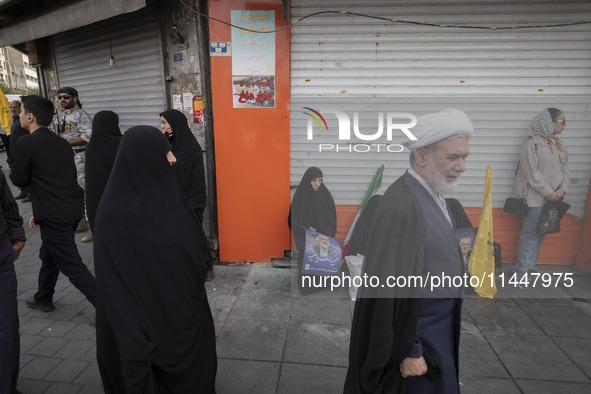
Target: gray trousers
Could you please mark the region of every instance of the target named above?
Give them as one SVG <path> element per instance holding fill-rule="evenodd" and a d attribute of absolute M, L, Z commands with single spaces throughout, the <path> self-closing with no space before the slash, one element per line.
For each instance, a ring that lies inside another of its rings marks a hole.
<path fill-rule="evenodd" d="M 85 190 L 85 152 L 83 151 L 84 152 L 75 153 L 74 160 L 77 172 L 77 180 L 79 185 Z"/>

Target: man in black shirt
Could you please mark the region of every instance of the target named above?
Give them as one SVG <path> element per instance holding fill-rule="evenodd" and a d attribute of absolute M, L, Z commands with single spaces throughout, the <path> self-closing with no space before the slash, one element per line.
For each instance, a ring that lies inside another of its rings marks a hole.
<path fill-rule="evenodd" d="M 21 127 L 19 118 L 21 107 L 21 103 L 18 101 L 12 101 L 10 104 L 10 110 L 13 119 L 11 125 L 11 132 L 9 137 L 9 141 L 8 148 L 6 149 L 8 157 L 7 162 L 10 164 L 14 157 L 14 150 L 17 142 L 22 136 L 29 135 L 29 132 Z M 20 187 L 20 194 L 14 198 L 17 200 L 23 199 L 23 202 L 30 202 L 28 187 Z"/>
<path fill-rule="evenodd" d="M 22 218 L 19 213 L 18 205 L 14 199 L 3 172 L 0 171 L 0 367 L 0 393 L 15 393 L 19 369 L 20 340 L 18 331 L 19 327 L 17 295 L 17 280 L 14 266 L 14 262 L 18 257 L 26 241 Z"/>
<path fill-rule="evenodd" d="M 29 186 L 33 208 L 33 216 L 28 223 L 32 227 L 40 227 L 42 243 L 39 254 L 42 264 L 39 275 L 38 293 L 26 300 L 26 305 L 31 308 L 49 312 L 55 309 L 52 301 L 55 287 L 60 271 L 68 277 L 73 285 L 81 291 L 91 303 L 95 305 L 96 280 L 82 261 L 75 243 L 74 232 L 84 212 L 83 198 L 84 192 L 77 182 L 73 153 L 69 143 L 52 132 L 47 127 L 51 122 L 54 110 L 52 102 L 40 96 L 24 96 L 22 100 L 20 118 L 21 126 L 32 134 L 20 138 L 15 148 L 10 177 L 16 186 Z"/>

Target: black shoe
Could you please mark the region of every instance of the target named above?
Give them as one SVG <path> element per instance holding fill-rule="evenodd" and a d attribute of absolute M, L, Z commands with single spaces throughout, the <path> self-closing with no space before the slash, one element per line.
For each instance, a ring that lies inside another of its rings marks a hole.
<path fill-rule="evenodd" d="M 27 197 L 22 200 L 23 203 L 27 203 L 31 202 L 30 197 L 27 196 Z"/>
<path fill-rule="evenodd" d="M 208 272 L 206 278 L 206 282 L 209 282 L 213 280 L 214 278 L 214 274 L 213 269 L 209 271 Z"/>
<path fill-rule="evenodd" d="M 47 304 L 41 304 L 37 303 L 34 297 L 30 297 L 25 300 L 25 302 L 26 306 L 32 309 L 37 309 L 43 312 L 50 312 L 56 309 L 53 303 Z"/>
<path fill-rule="evenodd" d="M 21 192 L 18 196 L 15 197 L 16 200 L 18 200 L 26 198 L 28 195 L 29 194 L 25 192 Z"/>

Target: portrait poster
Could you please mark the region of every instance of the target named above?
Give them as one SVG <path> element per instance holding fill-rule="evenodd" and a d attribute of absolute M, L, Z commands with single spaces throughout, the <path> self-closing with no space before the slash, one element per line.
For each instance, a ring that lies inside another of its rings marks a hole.
<path fill-rule="evenodd" d="M 458 242 L 462 255 L 466 272 L 468 272 L 468 264 L 472 251 L 477 232 L 479 227 L 470 227 L 468 228 L 460 228 L 456 229 L 456 233 Z"/>
<path fill-rule="evenodd" d="M 306 229 L 306 246 L 304 252 L 304 257 L 302 269 L 302 275 L 336 276 L 340 274 L 341 264 L 341 248 L 338 242 L 333 238 L 317 232 Z"/>

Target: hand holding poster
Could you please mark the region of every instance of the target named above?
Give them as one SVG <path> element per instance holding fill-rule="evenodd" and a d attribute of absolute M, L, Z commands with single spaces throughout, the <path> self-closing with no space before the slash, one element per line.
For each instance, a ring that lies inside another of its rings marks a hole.
<path fill-rule="evenodd" d="M 341 262 L 341 248 L 338 242 L 333 238 L 317 232 L 306 229 L 306 246 L 304 252 L 304 257 L 302 269 L 302 275 L 310 275 L 333 276 L 340 274 Z"/>

